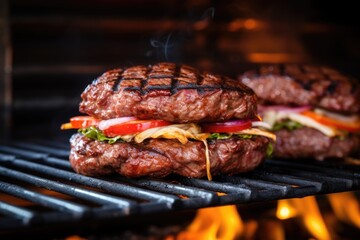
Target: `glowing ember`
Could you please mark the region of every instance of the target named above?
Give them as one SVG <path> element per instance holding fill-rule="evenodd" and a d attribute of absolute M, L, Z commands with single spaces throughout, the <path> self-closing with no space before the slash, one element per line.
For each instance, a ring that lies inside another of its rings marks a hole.
<path fill-rule="evenodd" d="M 352 192 L 342 192 L 344 193 L 331 194 L 327 195 L 327 196 L 335 214 L 337 218 L 341 220 L 342 221 L 357 227 L 360 228 L 360 207 L 359 203 L 356 198 Z"/>
<path fill-rule="evenodd" d="M 283 220 L 291 218 L 297 215 L 298 215 L 298 213 L 295 208 L 291 205 L 289 200 L 279 200 L 278 203 L 278 205 L 276 213 L 277 218 Z"/>
<path fill-rule="evenodd" d="M 255 63 L 262 63 L 266 62 L 273 63 L 292 62 L 300 59 L 299 57 L 293 54 L 287 53 L 282 53 L 278 52 L 274 53 L 254 52 L 247 54 L 246 58 L 247 58 L 248 61 Z"/>
<path fill-rule="evenodd" d="M 331 239 L 330 234 L 326 226 L 322 217 L 316 201 L 315 197 L 311 196 L 312 197 L 308 197 L 301 199 L 292 199 L 282 200 L 278 202 L 277 217 L 280 219 L 286 219 L 297 216 L 301 218 L 305 226 L 308 230 L 310 234 L 311 234 L 317 239 Z"/>
<path fill-rule="evenodd" d="M 64 239 L 66 240 L 86 240 L 86 239 L 76 235 L 71 235 L 73 236 L 69 236 Z"/>
<path fill-rule="evenodd" d="M 196 239 L 205 239 L 209 240 L 228 239 L 235 239 L 241 235 L 243 231 L 243 223 L 241 218 L 237 210 L 236 206 L 232 205 L 230 206 L 215 207 L 211 208 L 199 209 L 192 223 L 189 225 L 187 229 L 179 234 L 178 233 L 177 240 Z"/>
<path fill-rule="evenodd" d="M 256 20 L 252 19 L 248 19 L 244 21 L 244 27 L 249 30 L 251 30 L 255 28 L 256 28 L 257 24 Z"/>

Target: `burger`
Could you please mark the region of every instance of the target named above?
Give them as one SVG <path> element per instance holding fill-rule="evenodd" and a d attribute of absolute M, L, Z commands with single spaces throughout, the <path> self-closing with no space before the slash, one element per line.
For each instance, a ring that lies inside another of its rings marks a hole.
<path fill-rule="evenodd" d="M 210 181 L 215 174 L 235 174 L 252 170 L 261 164 L 271 152 L 275 135 L 265 129 L 268 125 L 259 120 L 257 113 L 257 98 L 253 90 L 238 81 L 226 77 L 195 69 L 189 66 L 170 63 L 157 63 L 159 64 L 116 69 L 106 72 L 88 85 L 81 95 L 82 100 L 78 110 L 85 115 L 72 117 L 69 122 L 62 125 L 61 129 L 78 129 L 78 132 L 73 134 L 70 140 L 71 149 L 69 158 L 71 165 L 76 172 L 86 175 L 100 175 L 117 173 L 126 177 L 164 177 L 170 174 L 175 174 L 193 178 L 201 178 L 206 176 Z"/>
<path fill-rule="evenodd" d="M 239 76 L 240 81 L 254 90 L 258 97 L 259 102 L 258 111 L 264 122 L 268 123 L 277 137 L 273 156 L 280 158 L 307 158 L 320 160 L 353 157 L 359 156 L 360 142 L 360 86 L 357 80 L 332 68 L 319 66 L 288 64 L 260 66 Z"/>

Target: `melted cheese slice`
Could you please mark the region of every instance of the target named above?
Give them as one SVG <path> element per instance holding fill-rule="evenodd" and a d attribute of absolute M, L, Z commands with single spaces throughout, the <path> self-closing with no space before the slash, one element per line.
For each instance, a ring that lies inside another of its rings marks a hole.
<path fill-rule="evenodd" d="M 136 143 L 140 143 L 144 141 L 145 139 L 150 138 L 157 138 L 176 139 L 182 143 L 182 144 L 186 144 L 190 138 L 193 139 L 200 140 L 202 141 L 207 139 L 210 135 L 209 133 L 201 133 L 201 129 L 198 125 L 194 124 L 173 124 L 175 125 L 171 125 L 162 127 L 152 128 L 144 131 L 135 135 L 134 139 Z"/>
<path fill-rule="evenodd" d="M 275 141 L 276 141 L 276 135 L 274 133 L 260 129 L 256 128 L 249 128 L 236 133 L 234 134 L 241 134 L 250 135 L 254 135 L 263 136 L 271 139 Z"/>

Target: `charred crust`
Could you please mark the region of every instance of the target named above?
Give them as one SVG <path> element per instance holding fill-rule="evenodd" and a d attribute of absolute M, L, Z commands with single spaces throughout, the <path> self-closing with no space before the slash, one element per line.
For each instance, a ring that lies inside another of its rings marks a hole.
<path fill-rule="evenodd" d="M 208 122 L 223 121 L 233 118 L 242 118 L 255 116 L 257 99 L 253 90 L 240 82 L 229 78 L 207 72 L 201 72 L 195 69 L 185 65 L 178 65 L 171 63 L 160 63 L 152 66 L 138 66 L 114 72 L 108 72 L 99 77 L 98 81 L 81 95 L 83 101 L 80 104 L 79 108 L 80 112 L 102 119 L 107 119 L 125 116 L 133 116 L 143 119 L 149 119 L 153 118 L 160 119 L 172 122 L 182 123 L 208 121 Z"/>
<path fill-rule="evenodd" d="M 131 69 L 127 70 L 129 76 L 124 75 L 125 71 L 120 72 L 117 77 L 111 80 L 113 82 L 112 89 L 115 93 L 121 90 L 128 91 L 135 91 L 143 95 L 149 94 L 153 91 L 170 91 L 171 94 L 174 94 L 180 90 L 191 89 L 195 89 L 200 93 L 206 91 L 223 89 L 224 90 L 247 92 L 247 93 L 252 94 L 252 93 L 249 89 L 242 87 L 234 87 L 235 83 L 230 84 L 230 80 L 222 76 L 215 76 L 205 72 L 201 73 L 190 67 L 183 65 L 174 65 L 167 65 L 171 69 L 167 72 L 159 72 L 159 68 L 152 66 L 148 66 L 145 74 L 147 78 L 131 76 Z M 138 67 L 133 67 L 134 71 L 136 71 Z"/>

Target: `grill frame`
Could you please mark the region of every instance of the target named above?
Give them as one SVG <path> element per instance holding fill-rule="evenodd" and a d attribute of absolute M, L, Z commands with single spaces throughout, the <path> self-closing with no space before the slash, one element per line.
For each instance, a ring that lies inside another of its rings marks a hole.
<path fill-rule="evenodd" d="M 162 179 L 130 179 L 119 176 L 96 177 L 90 177 L 77 174 L 72 170 L 68 160 L 69 146 L 61 142 L 48 142 L 33 141 L 29 142 L 16 142 L 0 144 L 0 193 L 4 193 L 24 199 L 47 210 L 33 210 L 26 206 L 20 206 L 0 199 L 0 230 L 10 231 L 18 229 L 69 223 L 95 222 L 104 220 L 119 219 L 137 215 L 154 214 L 233 204 L 241 204 L 268 201 L 289 198 L 298 198 L 308 196 L 348 191 L 355 191 L 360 189 L 360 167 L 337 162 L 321 162 L 307 161 L 287 162 L 270 158 L 260 167 L 252 172 L 230 176 L 215 176 L 213 181 L 173 176 Z M 69 199 L 62 199 L 56 196 L 46 195 L 50 192 L 65 194 Z M 219 196 L 217 192 L 227 193 Z M 38 190 L 45 189 L 45 193 Z"/>

